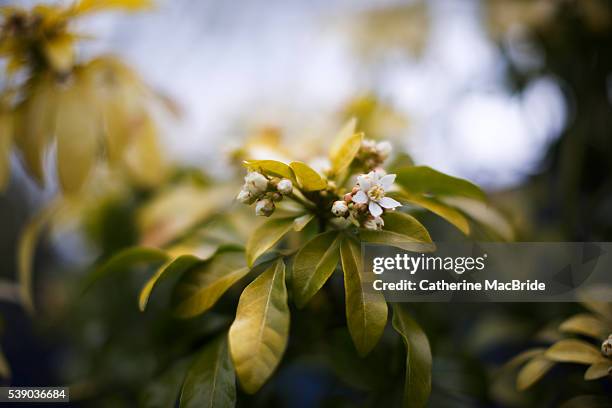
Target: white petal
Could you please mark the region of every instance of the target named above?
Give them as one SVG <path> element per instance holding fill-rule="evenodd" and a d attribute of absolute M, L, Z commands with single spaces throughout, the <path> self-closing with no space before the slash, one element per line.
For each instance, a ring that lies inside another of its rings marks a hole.
<path fill-rule="evenodd" d="M 394 199 L 389 197 L 383 197 L 382 199 L 378 201 L 378 204 L 382 207 L 386 209 L 392 209 L 401 206 L 401 203 L 400 203 Z"/>
<path fill-rule="evenodd" d="M 380 216 L 383 212 L 382 208 L 375 202 L 371 200 L 368 207 L 371 214 L 375 217 L 376 217 Z"/>
<path fill-rule="evenodd" d="M 368 191 L 371 187 L 371 179 L 366 175 L 362 175 L 357 178 L 360 189 L 364 191 Z"/>
<path fill-rule="evenodd" d="M 363 204 L 368 202 L 368 198 L 364 191 L 359 190 L 356 194 L 353 195 L 352 201 L 358 204 Z"/>
<path fill-rule="evenodd" d="M 384 190 L 388 190 L 393 184 L 395 180 L 396 176 L 396 174 L 388 174 L 383 177 L 382 178 L 380 182 Z"/>
<path fill-rule="evenodd" d="M 380 178 L 380 174 L 376 171 L 372 171 L 368 173 L 368 177 L 369 175 L 371 182 L 372 180 L 372 184 L 376 184 L 379 182 Z"/>

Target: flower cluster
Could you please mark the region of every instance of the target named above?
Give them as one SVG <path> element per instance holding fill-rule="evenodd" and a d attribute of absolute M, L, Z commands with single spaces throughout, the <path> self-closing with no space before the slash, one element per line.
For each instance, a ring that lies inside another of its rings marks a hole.
<path fill-rule="evenodd" d="M 348 218 L 354 223 L 367 229 L 376 230 L 381 230 L 384 225 L 384 222 L 381 216 L 385 211 L 391 211 L 402 205 L 392 198 L 385 196 L 386 191 L 388 191 L 394 183 L 396 174 L 389 174 L 385 175 L 380 171 L 372 171 L 367 174 L 364 174 L 357 177 L 357 183 L 353 188 L 351 192 L 345 195 L 343 200 L 339 200 L 334 203 L 331 210 L 334 216 Z"/>
<path fill-rule="evenodd" d="M 356 158 L 367 171 L 379 168 L 386 160 L 391 155 L 392 147 L 390 143 L 386 141 L 378 142 L 368 139 L 363 140 L 359 151 L 357 154 Z"/>
<path fill-rule="evenodd" d="M 284 195 L 290 195 L 293 191 L 293 186 L 292 181 L 288 179 L 268 178 L 259 172 L 251 171 L 245 177 L 245 183 L 237 197 L 237 200 L 245 204 L 250 205 L 256 203 L 255 209 L 256 215 L 269 217 L 275 211 L 275 202 L 281 201 Z"/>

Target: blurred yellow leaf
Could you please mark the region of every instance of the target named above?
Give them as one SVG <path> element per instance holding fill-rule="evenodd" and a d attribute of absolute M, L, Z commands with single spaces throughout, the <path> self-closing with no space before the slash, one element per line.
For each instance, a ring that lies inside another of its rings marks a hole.
<path fill-rule="evenodd" d="M 591 344 L 581 340 L 573 339 L 565 339 L 554 344 L 546 351 L 544 355 L 547 359 L 558 362 L 567 362 L 583 364 L 592 364 L 607 361 L 599 349 Z"/>
<path fill-rule="evenodd" d="M 0 193 L 5 189 L 10 177 L 10 156 L 12 144 L 13 132 L 13 117 L 7 112 L 0 112 Z"/>
<path fill-rule="evenodd" d="M 78 14 L 88 13 L 111 9 L 121 9 L 131 11 L 135 11 L 151 7 L 155 3 L 151 0 L 82 0 L 76 4 L 74 11 Z"/>
<path fill-rule="evenodd" d="M 517 390 L 522 391 L 528 388 L 544 376 L 556 363 L 544 357 L 539 356 L 532 359 L 519 371 L 517 378 Z"/>
<path fill-rule="evenodd" d="M 329 157 L 330 159 L 333 174 L 338 175 L 348 168 L 360 149 L 363 137 L 363 133 L 355 133 L 356 121 L 354 118 L 348 121 L 336 136 L 332 144 Z"/>
<path fill-rule="evenodd" d="M 559 330 L 568 333 L 582 334 L 597 339 L 605 338 L 606 335 L 612 331 L 612 326 L 605 324 L 602 320 L 591 314 L 578 314 L 566 320 L 559 326 Z"/>
<path fill-rule="evenodd" d="M 250 394 L 256 393 L 271 375 L 279 363 L 285 350 L 288 341 L 290 317 L 285 282 L 285 266 L 283 260 L 278 260 L 250 284 L 245 289 L 240 297 L 236 317 L 229 330 L 229 337 L 230 351 L 239 381 L 245 391 Z"/>
<path fill-rule="evenodd" d="M 612 361 L 609 361 L 592 364 L 586 371 L 584 375 L 584 380 L 593 380 L 608 376 L 612 374 L 611 369 L 612 371 Z"/>
<path fill-rule="evenodd" d="M 291 168 L 286 164 L 278 161 L 272 160 L 248 160 L 243 163 L 249 170 L 256 171 L 260 172 L 267 175 L 276 177 L 285 178 L 295 181 L 295 177 L 293 172 Z"/>
<path fill-rule="evenodd" d="M 161 184 L 168 173 L 168 168 L 161 151 L 154 122 L 148 115 L 139 126 L 134 129 L 131 140 L 126 147 L 124 154 L 124 159 L 129 176 L 137 183 L 143 186 L 151 187 Z"/>
<path fill-rule="evenodd" d="M 470 226 L 466 217 L 458 210 L 446 204 L 424 196 L 416 194 L 412 194 L 406 191 L 390 194 L 401 202 L 406 203 L 413 204 L 424 208 L 443 218 L 456 227 L 466 235 L 469 235 L 470 231 Z"/>
<path fill-rule="evenodd" d="M 101 130 L 100 116 L 94 109 L 91 92 L 84 86 L 75 82 L 71 87 L 63 91 L 59 98 L 59 102 L 56 127 L 57 141 L 57 160 L 59 180 L 64 193 L 77 193 L 86 181 L 97 160 L 97 154 L 99 150 L 98 137 Z"/>
<path fill-rule="evenodd" d="M 63 73 L 68 72 L 72 67 L 74 63 L 74 47 L 75 39 L 73 35 L 66 33 L 61 33 L 45 41 L 44 46 L 44 52 L 50 64 L 55 71 Z"/>
<path fill-rule="evenodd" d="M 314 170 L 304 163 L 295 161 L 295 162 L 290 163 L 290 166 L 296 176 L 298 183 L 303 190 L 308 191 L 315 191 L 324 189 L 327 185 L 327 182 Z"/>

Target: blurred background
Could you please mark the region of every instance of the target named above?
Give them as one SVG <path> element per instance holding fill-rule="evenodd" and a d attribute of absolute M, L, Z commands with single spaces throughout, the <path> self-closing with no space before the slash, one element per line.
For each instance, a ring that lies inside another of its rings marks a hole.
<path fill-rule="evenodd" d="M 83 17 L 75 27 L 93 38 L 78 44 L 82 59 L 105 53 L 117 54 L 177 110 L 178 114 L 160 118 L 160 140 L 169 161 L 220 180 L 231 180 L 235 175 L 230 156 L 253 135 L 269 129 L 282 133 L 286 145 L 327 138 L 346 117 L 357 116 L 368 134 L 389 139 L 409 153 L 415 161 L 479 184 L 513 225 L 517 241 L 610 241 L 612 232 L 612 3 L 605 0 L 484 0 L 378 1 L 354 0 L 271 1 L 157 0 L 154 9 L 136 14 L 108 13 Z M 1 343 L 13 372 L 13 384 L 41 385 L 77 382 L 87 404 L 105 406 L 129 405 L 157 370 L 137 342 L 126 347 L 121 338 L 135 335 L 128 328 L 153 316 L 138 314 L 130 287 L 119 290 L 107 299 L 92 298 L 68 321 L 53 314 L 54 301 L 66 306 L 68 286 L 60 276 L 82 276 L 84 267 L 111 250 L 93 247 L 72 231 L 44 241 L 37 250 L 35 286 L 43 317 L 34 321 L 18 305 L 3 302 L 4 330 Z M 607 378 L 594 385 L 571 379 L 573 389 L 559 390 L 553 383 L 572 374 L 571 367 L 551 374 L 553 379 L 535 391 L 519 395 L 508 385 L 498 386 L 490 372 L 527 346 L 547 340 L 546 327 L 580 308 L 573 304 L 501 305 L 485 310 L 468 303 L 451 312 L 443 305 L 419 305 L 414 308 L 431 339 L 435 357 L 433 406 L 529 406 L 543 401 L 551 407 L 582 389 L 611 392 Z M 16 275 L 16 242 L 26 222 L 58 193 L 57 182 L 40 188 L 25 176 L 17 157 L 12 157 L 13 179 L 0 199 L 0 245 L 2 278 L 11 279 Z M 302 394 L 301 406 L 368 401 L 364 393 L 346 389 L 335 371 L 311 362 L 286 366 L 261 400 L 245 403 L 286 405 Z M 434 240 L 463 239 L 447 224 L 423 213 Z M 113 210 L 113 215 L 128 222 L 138 199 Z M 75 381 L 93 370 L 105 379 L 92 385 Z M 134 231 L 121 232 L 119 238 L 108 231 L 101 234 L 108 242 L 125 238 Z M 120 346 L 110 348 L 109 327 L 126 332 L 114 334 Z M 151 350 L 163 349 L 169 335 L 165 331 Z M 158 323 L 148 328 L 157 335 L 167 323 Z M 321 333 L 340 342 L 347 339 L 333 333 Z M 109 350 L 108 359 L 94 356 L 101 349 Z M 6 296 L 17 296 L 8 284 Z M 29 6 L 35 2 L 23 0 L 18 5 Z"/>

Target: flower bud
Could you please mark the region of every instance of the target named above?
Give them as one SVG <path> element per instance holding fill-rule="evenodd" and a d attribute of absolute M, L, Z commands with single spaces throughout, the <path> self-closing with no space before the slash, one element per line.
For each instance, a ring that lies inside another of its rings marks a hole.
<path fill-rule="evenodd" d="M 348 193 L 344 195 L 343 199 L 347 204 L 352 202 L 353 195 L 351 194 L 353 193 Z"/>
<path fill-rule="evenodd" d="M 257 201 L 256 205 L 255 212 L 257 216 L 263 216 L 268 217 L 274 212 L 275 206 L 272 200 L 268 199 L 269 198 L 265 198 L 258 201 Z"/>
<path fill-rule="evenodd" d="M 249 172 L 245 177 L 245 182 L 248 189 L 253 195 L 257 195 L 265 192 L 268 186 L 268 181 L 266 177 L 261 174 L 257 172 Z"/>
<path fill-rule="evenodd" d="M 280 193 L 284 195 L 286 195 L 291 194 L 293 190 L 293 186 L 291 181 L 288 179 L 281 179 L 278 183 L 277 188 Z"/>
<path fill-rule="evenodd" d="M 244 204 L 252 204 L 254 200 L 254 198 L 250 191 L 245 186 L 240 192 L 236 198 L 238 201 Z"/>
<path fill-rule="evenodd" d="M 383 161 L 388 158 L 391 153 L 392 149 L 392 145 L 387 141 L 383 141 L 376 144 L 376 150 L 382 161 Z"/>
<path fill-rule="evenodd" d="M 375 218 L 369 218 L 364 224 L 364 228 L 371 230 L 382 230 L 383 225 L 384 227 L 384 222 L 382 218 L 378 217 L 373 217 Z"/>
<path fill-rule="evenodd" d="M 604 341 L 601 346 L 601 351 L 604 356 L 608 357 L 612 357 L 612 338 L 610 337 Z"/>
<path fill-rule="evenodd" d="M 274 202 L 282 201 L 283 197 L 280 193 L 276 192 L 269 194 L 269 198 Z"/>
<path fill-rule="evenodd" d="M 334 202 L 331 210 L 335 217 L 341 217 L 345 216 L 348 212 L 348 206 L 346 202 L 344 201 L 339 200 Z"/>

